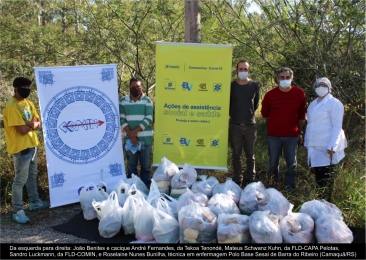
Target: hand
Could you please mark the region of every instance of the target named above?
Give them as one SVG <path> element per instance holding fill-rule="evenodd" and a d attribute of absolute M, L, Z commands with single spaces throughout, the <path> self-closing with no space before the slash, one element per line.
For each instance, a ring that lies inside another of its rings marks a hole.
<path fill-rule="evenodd" d="M 129 131 L 128 130 L 127 135 L 132 141 L 132 138 L 136 137 L 136 135 L 133 131 Z"/>
<path fill-rule="evenodd" d="M 299 134 L 298 137 L 298 145 L 304 144 L 303 143 L 303 138 L 302 134 Z"/>
<path fill-rule="evenodd" d="M 139 144 L 138 140 L 136 136 L 133 136 L 135 137 L 130 138 L 132 145 L 137 146 Z"/>
<path fill-rule="evenodd" d="M 33 130 L 40 129 L 41 127 L 41 122 L 39 118 L 33 117 L 31 123 L 32 121 L 32 126 L 31 126 Z"/>
<path fill-rule="evenodd" d="M 32 130 L 36 130 L 38 126 L 38 123 L 37 122 L 32 120 L 33 121 L 25 121 L 25 125 L 31 128 L 30 131 Z"/>

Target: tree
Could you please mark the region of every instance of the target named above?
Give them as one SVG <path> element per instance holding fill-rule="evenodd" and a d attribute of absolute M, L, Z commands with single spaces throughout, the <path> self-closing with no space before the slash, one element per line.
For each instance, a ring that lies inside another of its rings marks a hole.
<path fill-rule="evenodd" d="M 248 5 L 246 0 L 230 1 L 226 0 L 217 2 L 205 1 L 205 6 L 215 15 L 227 34 L 238 46 L 234 52 L 234 56 L 244 54 L 249 59 L 259 64 L 262 80 L 270 80 L 276 68 L 283 66 L 291 67 L 295 74 L 295 84 L 305 89 L 309 101 L 316 97 L 312 85 L 318 77 L 326 76 L 332 81 L 334 94 L 345 104 L 346 112 L 344 127 L 349 136 L 353 137 L 356 131 L 360 131 L 359 122 L 364 122 L 364 95 L 365 91 L 364 84 L 365 79 L 364 66 L 365 55 L 363 41 L 365 33 L 364 18 L 365 2 L 356 0 L 350 1 L 341 0 L 335 1 L 327 0 L 319 1 L 259 0 L 254 1 L 260 6 L 262 13 L 258 14 L 247 13 Z M 364 137 L 355 141 L 364 143 Z M 273 86 L 267 82 L 267 89 Z"/>
<path fill-rule="evenodd" d="M 198 0 L 185 0 L 185 42 L 192 43 L 199 43 L 201 42 L 200 31 L 200 1 Z"/>

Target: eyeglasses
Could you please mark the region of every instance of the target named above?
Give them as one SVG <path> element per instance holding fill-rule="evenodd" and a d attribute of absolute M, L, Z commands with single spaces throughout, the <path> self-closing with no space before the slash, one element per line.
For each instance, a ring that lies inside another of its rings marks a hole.
<path fill-rule="evenodd" d="M 322 82 L 318 83 L 315 87 L 315 88 L 322 87 L 327 87 L 328 89 L 328 85 Z"/>

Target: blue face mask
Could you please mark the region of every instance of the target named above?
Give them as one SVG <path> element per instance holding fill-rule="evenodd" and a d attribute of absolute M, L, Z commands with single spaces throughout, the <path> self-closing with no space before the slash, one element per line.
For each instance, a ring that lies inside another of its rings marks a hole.
<path fill-rule="evenodd" d="M 289 88 L 291 85 L 291 80 L 281 80 L 279 85 L 281 86 L 279 87 L 285 88 Z"/>
<path fill-rule="evenodd" d="M 250 73 L 246 72 L 238 72 L 238 75 L 239 79 L 244 80 L 248 78 L 248 74 Z"/>

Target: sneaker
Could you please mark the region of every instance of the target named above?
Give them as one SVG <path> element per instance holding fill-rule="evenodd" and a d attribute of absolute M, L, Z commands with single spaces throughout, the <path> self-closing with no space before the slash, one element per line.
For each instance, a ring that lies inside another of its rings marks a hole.
<path fill-rule="evenodd" d="M 50 204 L 42 201 L 40 199 L 39 201 L 32 203 L 31 201 L 30 206 L 30 211 L 34 211 L 42 209 L 49 208 L 50 206 Z"/>
<path fill-rule="evenodd" d="M 13 220 L 18 223 L 22 224 L 29 223 L 30 221 L 30 220 L 25 214 L 24 210 L 19 210 L 18 212 L 13 214 Z"/>

